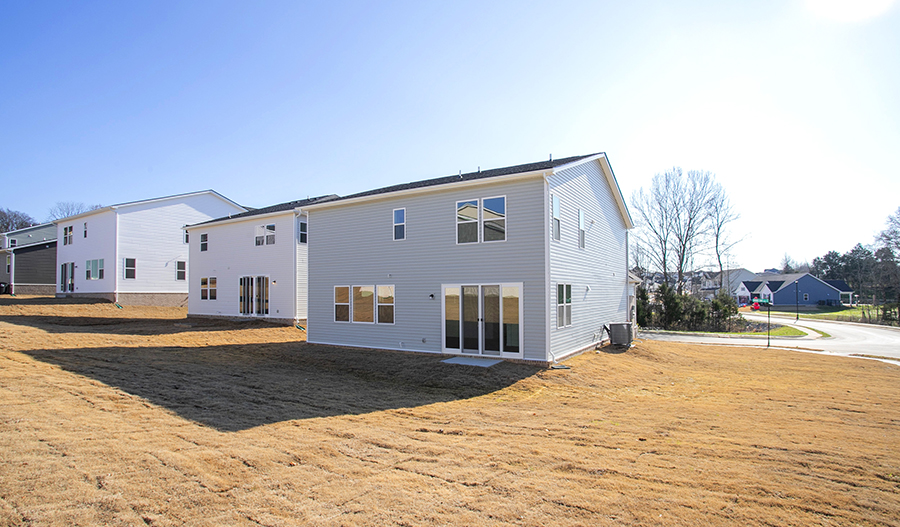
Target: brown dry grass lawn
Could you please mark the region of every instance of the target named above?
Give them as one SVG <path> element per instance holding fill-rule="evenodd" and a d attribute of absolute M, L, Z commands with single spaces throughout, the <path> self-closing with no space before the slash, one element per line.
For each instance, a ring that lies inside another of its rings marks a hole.
<path fill-rule="evenodd" d="M 0 525 L 622 525 L 900 525 L 900 367 L 875 361 L 771 350 L 710 347 L 643 342 L 628 351 L 585 354 L 568 361 L 571 370 L 547 370 L 507 363 L 488 369 L 441 364 L 440 357 L 307 345 L 300 330 L 257 323 L 186 321 L 184 309 L 143 308 L 7 297 L 0 300 Z"/>

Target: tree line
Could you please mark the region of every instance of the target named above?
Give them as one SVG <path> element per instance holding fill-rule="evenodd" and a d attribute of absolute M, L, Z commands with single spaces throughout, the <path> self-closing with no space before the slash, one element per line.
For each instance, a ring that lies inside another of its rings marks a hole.
<path fill-rule="evenodd" d="M 33 217 L 26 213 L 5 208 L 0 208 L 0 232 L 7 232 L 17 230 L 39 224 Z M 102 205 L 86 205 L 82 203 L 70 202 L 58 202 L 49 209 L 46 222 L 49 222 L 97 209 L 102 207 Z"/>

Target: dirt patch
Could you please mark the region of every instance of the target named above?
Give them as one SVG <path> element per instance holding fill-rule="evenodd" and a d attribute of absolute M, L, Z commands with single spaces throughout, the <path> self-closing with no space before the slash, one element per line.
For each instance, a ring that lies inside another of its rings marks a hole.
<path fill-rule="evenodd" d="M 569 370 L 544 370 L 515 363 L 486 368 L 445 365 L 435 356 L 308 345 L 299 329 L 262 323 L 185 320 L 185 309 L 131 307 L 9 297 L 0 299 L 0 525 L 623 525 L 900 525 L 900 453 L 896 439 L 900 430 L 900 367 L 875 361 L 782 351 L 642 342 L 626 352 L 587 354 L 568 360 Z"/>

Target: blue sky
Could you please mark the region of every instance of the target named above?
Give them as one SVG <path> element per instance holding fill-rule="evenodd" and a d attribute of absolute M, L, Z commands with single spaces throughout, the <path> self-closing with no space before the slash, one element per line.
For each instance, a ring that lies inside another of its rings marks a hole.
<path fill-rule="evenodd" d="M 244 205 L 259 207 L 320 194 L 343 194 L 443 175 L 602 151 L 607 153 L 626 199 L 670 166 L 713 171 L 743 217 L 734 226 L 734 236 L 741 239 L 731 262 L 756 271 L 778 265 L 784 254 L 807 261 L 830 250 L 847 251 L 857 242 L 870 243 L 900 202 L 900 9 L 889 0 L 752 2 L 430 2 L 6 2 L 0 3 L 0 207 L 23 211 L 42 221 L 57 201 L 110 204 L 211 188 Z"/>

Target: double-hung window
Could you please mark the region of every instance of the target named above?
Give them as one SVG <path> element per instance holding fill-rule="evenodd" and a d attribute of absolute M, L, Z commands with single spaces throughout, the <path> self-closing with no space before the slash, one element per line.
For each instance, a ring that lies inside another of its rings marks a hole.
<path fill-rule="evenodd" d="M 579 237 L 578 242 L 580 248 L 585 248 L 585 241 L 586 236 L 585 225 L 585 216 L 583 210 L 579 209 L 578 212 L 578 221 Z"/>
<path fill-rule="evenodd" d="M 379 285 L 377 288 L 377 322 L 383 324 L 394 324 L 394 285 Z"/>
<path fill-rule="evenodd" d="M 83 238 L 87 238 L 88 236 L 88 226 L 87 222 L 84 222 L 83 225 Z"/>
<path fill-rule="evenodd" d="M 217 281 L 216 277 L 204 277 L 200 279 L 200 296 L 201 300 L 217 300 Z"/>
<path fill-rule="evenodd" d="M 96 280 L 103 279 L 104 275 L 104 259 L 86 260 L 86 280 Z"/>
<path fill-rule="evenodd" d="M 206 233 L 201 233 L 200 236 L 200 252 L 204 252 L 208 250 L 208 234 Z"/>
<path fill-rule="evenodd" d="M 572 325 L 572 288 L 571 284 L 557 284 L 557 327 L 560 328 L 566 327 Z"/>
<path fill-rule="evenodd" d="M 17 246 L 17 239 L 12 239 L 11 237 L 8 241 L 8 246 L 9 248 L 13 248 Z"/>
<path fill-rule="evenodd" d="M 73 242 L 73 226 L 67 226 L 63 228 L 63 245 L 71 245 Z"/>
<path fill-rule="evenodd" d="M 299 224 L 298 233 L 299 237 L 298 241 L 302 244 L 306 244 L 308 239 L 308 223 L 304 220 L 300 220 L 298 226 Z"/>
<path fill-rule="evenodd" d="M 486 243 L 506 240 L 506 196 L 500 196 L 480 199 L 460 201 L 456 202 L 457 232 L 457 244 L 478 243 Z"/>
<path fill-rule="evenodd" d="M 393 209 L 393 240 L 406 240 L 406 208 Z"/>
<path fill-rule="evenodd" d="M 186 261 L 176 261 L 176 281 L 182 281 L 186 280 Z"/>
<path fill-rule="evenodd" d="M 258 246 L 275 244 L 275 224 L 269 224 L 256 227 L 255 245 Z"/>
<path fill-rule="evenodd" d="M 552 231 L 552 239 L 559 241 L 561 238 L 560 200 L 558 196 L 554 195 L 551 198 Z"/>
<path fill-rule="evenodd" d="M 124 279 L 136 279 L 136 259 L 132 258 L 124 258 Z"/>

